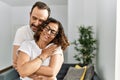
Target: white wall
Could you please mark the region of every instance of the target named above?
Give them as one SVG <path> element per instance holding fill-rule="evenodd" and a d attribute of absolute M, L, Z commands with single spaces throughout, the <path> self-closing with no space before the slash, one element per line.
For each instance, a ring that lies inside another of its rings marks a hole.
<path fill-rule="evenodd" d="M 11 19 L 12 23 L 12 35 L 11 33 L 12 37 L 12 42 L 14 39 L 14 37 L 17 29 L 22 26 L 25 25 L 29 24 L 29 18 L 30 14 L 29 16 L 31 7 L 29 6 L 25 6 L 23 7 L 12 7 L 12 16 L 11 14 L 12 18 L 12 21 Z"/>
<path fill-rule="evenodd" d="M 72 0 L 68 0 L 68 35 L 69 33 L 68 37 L 70 41 L 71 42 L 72 42 L 76 39 L 78 38 L 78 26 L 83 25 L 83 24 L 87 26 L 92 25 L 95 33 L 96 31 L 96 0 L 91 0 L 93 1 L 89 0 L 91 1 L 86 0 L 82 1 L 84 0 L 75 0 L 77 1 Z M 73 57 L 76 52 L 74 49 L 73 45 L 71 45 L 68 50 L 68 63 L 76 63 L 75 59 Z"/>
<path fill-rule="evenodd" d="M 97 69 L 99 73 L 99 75 L 101 78 L 101 80 L 115 80 L 115 43 L 116 33 L 115 35 L 116 31 L 116 0 L 99 0 L 97 4 L 97 37 L 99 41 L 98 42 L 98 49 L 99 47 L 97 60 L 96 64 L 97 62 Z"/>
<path fill-rule="evenodd" d="M 68 0 L 68 38 L 71 43 L 74 39 L 78 38 L 78 34 L 77 31 L 78 31 L 77 27 L 83 23 L 83 1 L 81 0 L 72 1 L 74 0 Z M 71 44 L 68 50 L 68 63 L 76 63 L 75 59 L 73 57 L 75 52 L 76 52 L 73 47 Z"/>
<path fill-rule="evenodd" d="M 117 19 L 116 24 L 116 53 L 115 66 L 115 80 L 120 80 L 120 0 L 117 0 L 117 17 L 116 21 Z"/>
<path fill-rule="evenodd" d="M 4 3 L 3 4 L 0 0 L 0 38 L 1 36 L 0 41 L 0 69 L 6 68 L 5 67 L 10 65 L 11 63 L 11 57 L 12 59 L 11 54 L 11 44 L 12 46 L 11 41 L 11 7 L 8 5 Z"/>

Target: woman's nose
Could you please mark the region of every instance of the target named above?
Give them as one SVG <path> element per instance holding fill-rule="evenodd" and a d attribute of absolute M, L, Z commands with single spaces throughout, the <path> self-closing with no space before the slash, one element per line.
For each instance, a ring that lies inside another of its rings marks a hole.
<path fill-rule="evenodd" d="M 47 30 L 49 31 L 46 33 L 51 34 L 51 30 Z"/>

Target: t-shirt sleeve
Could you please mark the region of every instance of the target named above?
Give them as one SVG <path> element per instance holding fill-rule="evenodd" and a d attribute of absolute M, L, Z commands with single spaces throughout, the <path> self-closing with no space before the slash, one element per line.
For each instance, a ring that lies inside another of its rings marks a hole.
<path fill-rule="evenodd" d="M 22 29 L 18 29 L 16 32 L 14 40 L 13 45 L 18 45 L 19 47 L 24 40 L 24 32 L 20 30 Z"/>
<path fill-rule="evenodd" d="M 29 41 L 24 41 L 21 45 L 17 52 L 18 55 L 20 50 L 21 51 L 30 56 L 31 56 L 31 49 L 32 51 L 31 46 Z"/>
<path fill-rule="evenodd" d="M 54 53 L 54 54 L 58 54 L 63 55 L 63 49 L 62 51 L 61 46 L 59 46 Z"/>

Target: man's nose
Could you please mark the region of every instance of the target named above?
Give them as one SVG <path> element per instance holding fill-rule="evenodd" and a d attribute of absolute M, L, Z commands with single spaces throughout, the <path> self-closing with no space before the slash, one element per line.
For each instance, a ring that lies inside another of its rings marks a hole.
<path fill-rule="evenodd" d="M 37 26 L 41 24 L 42 23 L 38 20 L 36 20 L 34 25 Z"/>

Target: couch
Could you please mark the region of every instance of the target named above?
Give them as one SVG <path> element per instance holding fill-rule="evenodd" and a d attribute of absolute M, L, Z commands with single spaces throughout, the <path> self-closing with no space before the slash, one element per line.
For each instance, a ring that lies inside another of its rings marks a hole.
<path fill-rule="evenodd" d="M 0 80 L 19 80 L 19 75 L 15 69 L 11 66 L 9 66 L 9 67 L 1 71 L 0 72 Z"/>
<path fill-rule="evenodd" d="M 19 77 L 19 75 L 16 70 L 12 67 L 10 67 L 10 68 L 5 70 L 1 72 L 0 73 L 0 80 L 20 80 Z M 70 66 L 74 66 L 73 67 L 77 64 L 72 64 L 64 63 L 61 68 L 57 76 L 57 80 L 63 80 L 63 79 L 67 73 L 68 70 Z M 92 78 L 92 80 L 100 80 L 97 74 L 96 73 L 95 71 L 94 74 Z"/>
<path fill-rule="evenodd" d="M 67 73 L 68 69 L 70 68 L 68 67 L 73 67 L 77 64 L 64 63 L 61 68 L 61 69 L 58 74 L 57 76 L 57 80 L 63 80 L 63 79 Z M 92 80 L 100 80 L 100 79 L 95 71 L 94 72 L 94 76 L 93 74 Z"/>

